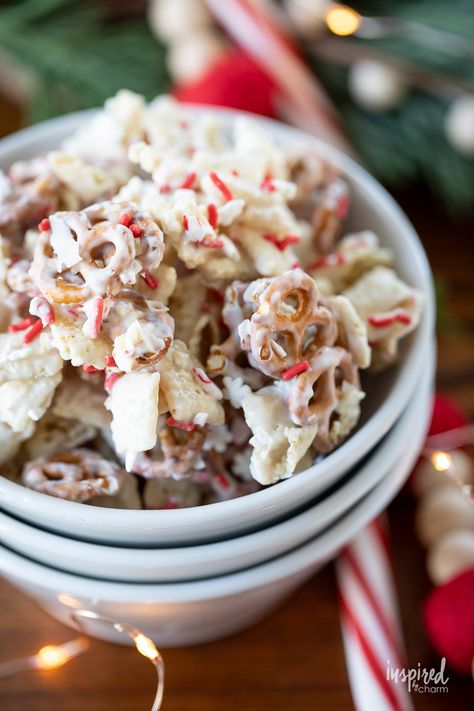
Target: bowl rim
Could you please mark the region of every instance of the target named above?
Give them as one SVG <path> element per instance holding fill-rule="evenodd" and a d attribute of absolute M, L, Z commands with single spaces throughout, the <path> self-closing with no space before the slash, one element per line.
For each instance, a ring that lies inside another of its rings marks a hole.
<path fill-rule="evenodd" d="M 124 532 L 128 529 L 155 529 L 159 535 L 169 529 L 199 526 L 212 527 L 213 523 L 265 508 L 274 507 L 294 491 L 303 490 L 316 473 L 319 478 L 328 477 L 327 487 L 331 482 L 330 472 L 342 472 L 360 447 L 365 452 L 369 451 L 392 425 L 412 395 L 424 365 L 424 353 L 421 345 L 431 339 L 434 328 L 434 290 L 432 277 L 427 258 L 415 230 L 404 213 L 385 188 L 363 168 L 341 151 L 316 137 L 275 120 L 249 113 L 216 106 L 183 104 L 185 111 L 195 115 L 209 112 L 218 114 L 229 123 L 240 115 L 248 116 L 264 127 L 280 140 L 294 139 L 295 144 L 310 143 L 325 157 L 361 186 L 367 198 L 380 207 L 382 213 L 397 225 L 412 249 L 411 256 L 423 285 L 424 307 L 419 326 L 413 334 L 410 352 L 401 365 L 396 385 L 391 390 L 382 406 L 353 434 L 326 458 L 294 476 L 266 488 L 238 498 L 195 507 L 170 510 L 136 510 L 95 507 L 59 499 L 34 491 L 0 476 L 0 500 L 20 499 L 22 510 L 46 509 L 51 517 L 67 521 L 73 518 L 83 524 L 106 528 L 108 524 L 119 525 Z M 4 155 L 19 149 L 26 150 L 29 145 L 52 137 L 57 130 L 64 134 L 77 128 L 96 113 L 95 108 L 58 117 L 29 127 L 0 140 L 0 161 L 4 161 Z"/>
<path fill-rule="evenodd" d="M 223 560 L 248 555 L 254 548 L 265 549 L 277 537 L 292 538 L 301 528 L 308 532 L 315 518 L 326 520 L 317 530 L 310 531 L 311 538 L 321 535 L 332 525 L 378 486 L 395 464 L 401 444 L 407 432 L 419 428 L 419 417 L 430 397 L 431 383 L 434 370 L 434 358 L 430 357 L 432 362 L 423 375 L 423 381 L 414 397 L 381 444 L 344 484 L 329 495 L 298 514 L 266 528 L 226 540 L 177 548 L 156 547 L 138 548 L 103 544 L 69 538 L 57 533 L 52 533 L 20 520 L 0 510 L 0 543 L 10 546 L 5 540 L 5 530 L 10 529 L 9 540 L 17 536 L 34 541 L 35 546 L 61 552 L 62 557 L 72 556 L 84 567 L 84 562 L 94 559 L 95 566 L 112 562 L 113 570 L 121 565 L 130 566 L 124 557 L 132 557 L 134 570 L 140 569 L 151 570 L 172 565 L 172 569 L 192 565 L 211 565 Z M 244 568 L 238 568 L 224 573 L 213 572 L 193 578 L 159 578 L 159 569 L 155 580 L 133 579 L 133 582 L 161 583 L 198 580 L 238 571 Z M 103 571 L 100 579 L 120 582 L 127 579 L 118 577 L 110 578 Z M 71 574 L 84 575 L 88 573 L 61 568 L 60 563 L 57 568 Z M 40 564 L 50 565 L 49 562 L 38 560 L 33 551 L 29 557 Z M 285 554 L 270 550 L 270 558 Z M 304 540 L 292 544 L 288 550 L 303 544 Z M 263 560 L 250 563 L 244 567 L 259 565 Z M 198 563 L 192 559 L 199 555 Z M 94 572 L 89 575 L 94 578 Z"/>
<path fill-rule="evenodd" d="M 233 595 L 265 586 L 292 577 L 316 562 L 325 563 L 362 529 L 372 521 L 401 488 L 419 456 L 419 452 L 427 432 L 431 415 L 430 407 L 425 409 L 421 416 L 422 424 L 414 438 L 410 439 L 400 458 L 391 471 L 367 496 L 321 535 L 274 559 L 244 570 L 202 580 L 168 583 L 156 583 L 103 581 L 63 572 L 33 561 L 0 545 L 0 571 L 7 577 L 44 590 L 54 588 L 61 591 L 57 596 L 58 601 L 73 609 L 84 608 L 84 603 L 74 599 L 74 595 L 105 603 L 117 602 L 151 604 L 171 603 L 178 604 L 205 601 Z"/>

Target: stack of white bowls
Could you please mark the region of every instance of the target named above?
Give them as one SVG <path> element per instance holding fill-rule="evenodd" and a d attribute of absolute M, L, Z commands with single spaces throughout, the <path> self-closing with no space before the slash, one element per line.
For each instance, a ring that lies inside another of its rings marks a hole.
<path fill-rule="evenodd" d="M 347 230 L 372 229 L 392 249 L 398 274 L 424 294 L 424 313 L 418 329 L 403 343 L 398 364 L 381 375 L 363 377 L 366 390 L 361 424 L 350 438 L 326 458 L 288 480 L 242 498 L 189 509 L 140 511 L 107 509 L 64 501 L 29 490 L 0 476 L 0 572 L 54 616 L 72 626 L 73 610 L 84 609 L 139 627 L 162 647 L 199 643 L 231 634 L 261 618 L 337 553 L 363 527 L 386 507 L 405 481 L 418 456 L 430 418 L 435 349 L 433 338 L 434 302 L 431 276 L 424 252 L 411 225 L 389 195 L 366 172 L 336 150 L 310 136 L 265 119 L 256 119 L 282 143 L 297 142 L 318 150 L 341 169 L 350 182 L 353 198 Z M 86 121 L 87 113 L 67 116 L 20 132 L 0 143 L 0 167 L 7 168 L 13 161 L 49 150 Z M 87 626 L 91 635 L 119 642 L 124 640 L 93 620 Z M 222 120 L 230 122 L 236 113 L 219 109 Z"/>

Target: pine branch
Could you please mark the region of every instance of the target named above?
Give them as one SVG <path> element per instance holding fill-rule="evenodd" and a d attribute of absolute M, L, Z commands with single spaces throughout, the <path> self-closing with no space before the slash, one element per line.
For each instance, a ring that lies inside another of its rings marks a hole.
<path fill-rule="evenodd" d="M 103 23 L 98 5 L 70 0 L 28 0 L 0 12 L 0 45 L 13 57 L 34 72 L 39 88 L 31 103 L 30 116 L 36 120 L 75 109 L 99 105 L 120 88 L 127 87 L 150 98 L 167 89 L 168 81 L 164 61 L 164 49 L 152 36 L 144 20 L 125 21 L 114 23 Z"/>
<path fill-rule="evenodd" d="M 347 70 L 326 62 L 313 62 L 316 73 L 337 105 L 347 130 L 368 168 L 383 182 L 391 186 L 407 185 L 418 179 L 425 180 L 433 191 L 454 214 L 467 213 L 474 209 L 474 197 L 472 189 L 474 182 L 474 162 L 454 151 L 445 138 L 444 125 L 448 104 L 415 90 L 397 110 L 380 114 L 368 112 L 353 104 L 347 90 Z"/>

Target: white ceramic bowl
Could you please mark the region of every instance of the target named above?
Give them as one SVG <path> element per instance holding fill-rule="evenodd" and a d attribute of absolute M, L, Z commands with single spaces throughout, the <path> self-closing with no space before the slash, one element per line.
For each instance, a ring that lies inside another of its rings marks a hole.
<path fill-rule="evenodd" d="M 375 380 L 363 405 L 363 416 L 358 430 L 336 450 L 322 461 L 294 477 L 242 498 L 195 508 L 157 511 L 135 511 L 98 508 L 61 500 L 32 491 L 0 477 L 0 506 L 19 517 L 54 531 L 93 541 L 129 545 L 181 545 L 216 540 L 261 528 L 302 506 L 334 482 L 365 456 L 389 430 L 412 397 L 423 369 L 427 344 L 431 343 L 434 325 L 434 301 L 431 274 L 423 249 L 410 223 L 388 193 L 363 169 L 334 148 L 310 136 L 271 120 L 255 117 L 258 122 L 281 143 L 296 142 L 317 150 L 342 170 L 351 185 L 353 199 L 347 227 L 350 231 L 365 228 L 375 230 L 383 244 L 392 248 L 400 275 L 424 294 L 425 302 L 422 320 L 417 330 L 404 342 L 399 365 Z M 28 157 L 57 146 L 60 141 L 84 123 L 90 112 L 60 118 L 27 129 L 0 142 L 0 167 L 7 167 L 15 160 Z M 227 124 L 237 115 L 233 110 L 214 109 Z M 191 115 L 199 114 L 202 109 L 187 107 Z"/>
<path fill-rule="evenodd" d="M 378 485 L 394 466 L 409 439 L 418 437 L 425 431 L 427 414 L 430 410 L 433 368 L 432 364 L 426 371 L 418 391 L 406 410 L 386 437 L 360 466 L 352 470 L 336 490 L 301 513 L 271 527 L 237 538 L 199 546 L 177 548 L 141 550 L 98 545 L 70 539 L 43 531 L 0 512 L 0 542 L 11 550 L 25 555 L 35 561 L 69 572 L 105 580 L 136 582 L 156 582 L 185 581 L 225 574 L 255 565 L 283 554 L 311 539 L 333 523 Z"/>
<path fill-rule="evenodd" d="M 95 580 L 58 571 L 0 547 L 0 572 L 53 616 L 72 627 L 71 613 L 75 610 L 87 609 L 114 620 L 128 623 L 142 630 L 162 647 L 180 646 L 201 643 L 220 638 L 240 630 L 261 619 L 328 561 L 386 506 L 404 483 L 416 460 L 425 435 L 429 418 L 429 407 L 419 416 L 423 426 L 407 440 L 394 467 L 378 486 L 336 523 L 322 534 L 294 550 L 269 562 L 235 573 L 199 581 L 169 584 L 123 583 Z M 122 644 L 126 641 L 99 623 L 90 623 L 87 628 L 90 635 Z"/>

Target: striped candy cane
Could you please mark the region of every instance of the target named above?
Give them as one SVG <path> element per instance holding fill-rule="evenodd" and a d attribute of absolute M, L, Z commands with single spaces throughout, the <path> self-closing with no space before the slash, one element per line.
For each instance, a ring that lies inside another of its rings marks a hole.
<path fill-rule="evenodd" d="M 354 151 L 345 137 L 334 109 L 322 87 L 304 62 L 293 39 L 279 19 L 279 15 L 273 10 L 271 4 L 262 0 L 206 0 L 207 4 L 217 19 L 227 32 L 272 78 L 286 99 L 285 103 L 286 115 L 291 122 L 303 129 L 312 132 L 349 153 Z"/>
<path fill-rule="evenodd" d="M 389 669 L 401 669 L 406 667 L 392 574 L 388 541 L 384 522 L 379 518 L 364 529 L 340 555 L 336 563 L 336 572 L 340 605 L 340 614 L 343 640 L 350 683 L 356 711 L 413 711 L 413 706 L 406 686 L 389 679 Z"/>

